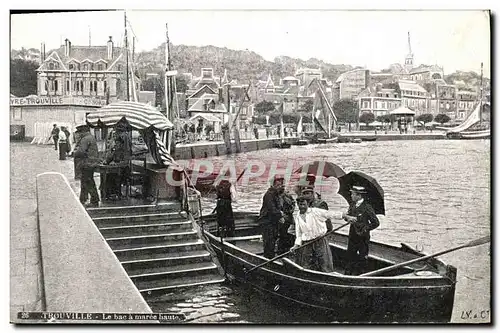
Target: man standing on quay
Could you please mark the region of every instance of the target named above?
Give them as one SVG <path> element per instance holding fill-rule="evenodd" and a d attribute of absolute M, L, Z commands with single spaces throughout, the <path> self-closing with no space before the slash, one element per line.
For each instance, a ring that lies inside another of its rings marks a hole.
<path fill-rule="evenodd" d="M 84 206 L 90 193 L 90 204 L 86 205 L 86 207 L 98 207 L 99 203 L 99 197 L 94 179 L 94 171 L 99 162 L 97 145 L 95 137 L 90 132 L 89 125 L 83 124 L 76 127 L 79 132 L 81 132 L 81 138 L 77 149 L 74 155 L 75 158 L 81 159 L 81 180 L 80 201 Z"/>
<path fill-rule="evenodd" d="M 60 131 L 58 127 L 57 128 L 57 124 L 53 124 L 53 128 L 51 132 L 51 136 L 54 142 L 55 150 L 59 149 L 58 148 L 59 132 Z"/>

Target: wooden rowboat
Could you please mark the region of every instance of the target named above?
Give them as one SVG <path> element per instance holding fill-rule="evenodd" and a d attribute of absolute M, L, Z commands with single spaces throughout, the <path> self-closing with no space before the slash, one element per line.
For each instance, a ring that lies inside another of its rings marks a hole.
<path fill-rule="evenodd" d="M 334 272 L 326 273 L 305 269 L 297 264 L 288 257 L 270 263 L 247 274 L 248 270 L 268 260 L 262 256 L 263 245 L 261 240 L 257 213 L 235 212 L 236 228 L 236 237 L 220 239 L 217 235 L 216 217 L 212 215 L 204 217 L 202 232 L 209 247 L 217 256 L 229 279 L 243 286 L 249 286 L 274 302 L 286 303 L 288 307 L 297 309 L 297 315 L 307 313 L 309 322 L 378 322 L 427 323 L 450 322 L 453 307 L 456 281 L 456 268 L 434 258 L 397 269 L 375 277 L 348 276 L 343 274 L 346 261 L 347 236 L 339 233 L 329 235 L 329 243 L 334 259 Z M 371 241 L 368 269 L 370 271 L 424 256 L 425 255 L 403 244 L 399 247 Z M 295 318 L 289 318 L 292 323 Z"/>

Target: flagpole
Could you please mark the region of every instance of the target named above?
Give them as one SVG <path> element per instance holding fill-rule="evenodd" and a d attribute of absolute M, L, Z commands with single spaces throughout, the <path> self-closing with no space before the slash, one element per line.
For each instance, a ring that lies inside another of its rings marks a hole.
<path fill-rule="evenodd" d="M 481 68 L 480 85 L 480 96 L 479 113 L 479 126 L 481 130 L 482 122 L 482 107 L 483 89 L 483 64 L 481 61 Z"/>
<path fill-rule="evenodd" d="M 125 37 L 125 43 L 126 63 L 126 77 L 127 97 L 127 101 L 131 100 L 130 99 L 130 91 L 129 72 L 129 62 L 128 49 L 127 30 L 127 26 L 126 21 L 127 23 L 126 14 L 126 10 L 124 13 L 124 17 Z"/>

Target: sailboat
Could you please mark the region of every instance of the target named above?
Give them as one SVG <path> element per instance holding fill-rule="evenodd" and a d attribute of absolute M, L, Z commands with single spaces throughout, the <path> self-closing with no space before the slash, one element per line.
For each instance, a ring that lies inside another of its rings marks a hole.
<path fill-rule="evenodd" d="M 289 149 L 291 146 L 291 144 L 285 141 L 284 136 L 285 138 L 284 132 L 285 134 L 284 128 L 283 117 L 284 103 L 283 101 L 280 107 L 281 112 L 280 119 L 280 132 L 279 130 L 280 141 L 277 145 L 276 143 L 276 148 L 283 149 Z"/>
<path fill-rule="evenodd" d="M 303 117 L 301 116 L 298 123 L 297 128 L 297 133 L 298 139 L 295 144 L 298 145 L 306 145 L 309 143 L 308 140 L 303 137 Z"/>
<path fill-rule="evenodd" d="M 465 120 L 464 122 L 457 126 L 452 128 L 440 127 L 435 127 L 438 129 L 442 129 L 446 131 L 446 137 L 449 139 L 464 139 L 468 140 L 483 139 L 490 139 L 491 134 L 489 122 L 483 123 L 483 109 L 484 105 L 489 105 L 489 103 L 483 104 L 483 88 L 482 84 L 483 72 L 483 63 L 481 63 L 480 95 L 478 100 L 473 110 Z"/>
<path fill-rule="evenodd" d="M 339 139 L 333 136 L 333 128 L 335 128 L 337 118 L 325 94 L 321 85 L 317 79 L 315 79 L 310 83 L 316 85 L 317 89 L 315 93 L 315 101 L 313 109 L 313 120 L 314 128 L 320 129 L 320 131 L 316 131 L 315 138 L 316 143 L 328 143 L 335 142 Z"/>

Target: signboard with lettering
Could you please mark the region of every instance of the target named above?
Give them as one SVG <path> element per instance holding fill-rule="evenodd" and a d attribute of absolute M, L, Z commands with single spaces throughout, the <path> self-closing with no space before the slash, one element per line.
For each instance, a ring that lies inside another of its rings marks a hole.
<path fill-rule="evenodd" d="M 53 96 L 31 96 L 22 98 L 12 97 L 10 99 L 10 106 L 26 106 L 49 105 L 53 106 L 64 105 L 72 105 L 91 106 L 100 107 L 106 105 L 106 100 L 97 98 L 89 97 L 77 97 L 67 96 L 63 97 Z"/>

